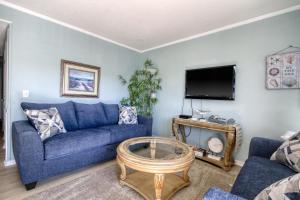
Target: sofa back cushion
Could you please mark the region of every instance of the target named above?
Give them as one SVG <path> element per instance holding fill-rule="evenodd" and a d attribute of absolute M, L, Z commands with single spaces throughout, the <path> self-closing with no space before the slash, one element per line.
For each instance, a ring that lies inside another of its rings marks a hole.
<path fill-rule="evenodd" d="M 68 101 L 68 102 L 56 104 L 48 104 L 36 103 L 22 102 L 21 105 L 22 109 L 25 110 L 31 110 L 50 109 L 48 108 L 53 107 L 57 108 L 58 111 L 64 124 L 66 130 L 69 131 L 74 131 L 78 129 L 79 129 L 74 107 L 74 103 L 72 101 Z"/>
<path fill-rule="evenodd" d="M 106 104 L 104 104 L 100 102 L 101 103 L 94 104 L 74 103 L 79 127 L 80 129 L 93 128 L 99 127 L 105 125 L 116 124 L 118 121 L 118 105 L 110 104 L 112 105 Z"/>
<path fill-rule="evenodd" d="M 104 104 L 102 103 L 103 106 L 106 114 L 107 120 L 107 124 L 105 125 L 110 125 L 117 124 L 119 119 L 119 108 L 118 104 Z"/>

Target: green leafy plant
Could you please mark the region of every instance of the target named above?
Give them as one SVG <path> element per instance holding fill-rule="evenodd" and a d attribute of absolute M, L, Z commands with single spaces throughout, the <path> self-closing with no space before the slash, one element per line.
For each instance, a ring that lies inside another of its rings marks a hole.
<path fill-rule="evenodd" d="M 158 69 L 153 67 L 154 66 L 151 60 L 147 59 L 144 63 L 144 67 L 140 70 L 136 70 L 128 82 L 122 75 L 119 75 L 119 79 L 122 84 L 127 86 L 129 94 L 129 97 L 123 98 L 120 102 L 121 105 L 127 105 L 136 107 L 139 115 L 151 116 L 153 111 L 153 107 L 157 102 L 158 100 L 156 96 L 157 91 L 161 89 L 161 78 L 158 77 Z"/>

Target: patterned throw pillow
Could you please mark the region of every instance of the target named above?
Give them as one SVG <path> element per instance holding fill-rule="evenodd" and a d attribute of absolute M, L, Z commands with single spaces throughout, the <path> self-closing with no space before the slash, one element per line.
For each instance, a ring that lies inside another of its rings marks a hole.
<path fill-rule="evenodd" d="M 271 155 L 271 160 L 275 160 L 287 166 L 297 172 L 300 172 L 300 141 L 298 137 L 296 137 L 294 138 L 286 141 L 276 150 L 278 151 L 274 152 L 272 156 Z"/>
<path fill-rule="evenodd" d="M 299 200 L 300 198 L 300 192 L 289 192 L 287 193 L 284 194 L 288 197 L 288 200 Z"/>
<path fill-rule="evenodd" d="M 299 173 L 292 176 L 285 178 L 274 183 L 260 192 L 255 198 L 254 200 L 294 200 L 298 199 L 300 192 L 300 175 Z"/>
<path fill-rule="evenodd" d="M 25 113 L 34 125 L 37 130 L 42 141 L 56 134 L 60 133 L 64 133 L 66 132 L 63 121 L 62 121 L 58 111 L 56 108 L 48 108 L 50 109 L 34 110 L 25 110 Z"/>
<path fill-rule="evenodd" d="M 136 107 L 125 106 L 121 106 L 120 108 L 119 119 L 119 124 L 136 124 L 138 123 L 137 116 L 137 111 Z"/>

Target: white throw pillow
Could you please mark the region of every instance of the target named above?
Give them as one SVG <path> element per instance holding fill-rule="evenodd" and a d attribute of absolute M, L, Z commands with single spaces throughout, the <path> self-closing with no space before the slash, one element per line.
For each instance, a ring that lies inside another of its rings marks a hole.
<path fill-rule="evenodd" d="M 275 160 L 287 166 L 292 169 L 296 172 L 300 172 L 300 141 L 297 137 L 290 140 L 285 141 L 273 154 L 270 159 L 273 160 Z"/>
<path fill-rule="evenodd" d="M 58 111 L 56 108 L 48 108 L 50 109 L 34 110 L 25 110 L 25 113 L 29 119 L 34 125 L 37 130 L 42 141 L 59 133 L 65 133 L 66 131 L 63 121 L 62 121 Z"/>
<path fill-rule="evenodd" d="M 300 134 L 300 132 L 296 131 L 288 131 L 283 135 L 280 137 L 284 140 L 289 140 L 294 138 L 295 137 L 299 136 Z"/>
<path fill-rule="evenodd" d="M 136 107 L 125 106 L 121 106 L 120 108 L 119 119 L 119 124 L 138 124 L 137 115 L 137 111 Z"/>
<path fill-rule="evenodd" d="M 292 176 L 285 178 L 274 183 L 268 187 L 266 188 L 257 195 L 254 200 L 294 200 L 299 199 L 300 191 L 300 175 L 299 173 Z"/>

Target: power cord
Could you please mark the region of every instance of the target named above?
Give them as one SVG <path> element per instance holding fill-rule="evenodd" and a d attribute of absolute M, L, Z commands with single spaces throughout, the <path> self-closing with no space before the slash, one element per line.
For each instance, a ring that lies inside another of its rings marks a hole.
<path fill-rule="evenodd" d="M 185 101 L 185 97 L 183 97 L 182 102 L 181 110 L 181 114 L 183 114 L 184 107 Z M 192 117 L 194 115 L 193 108 L 193 99 L 191 99 L 190 104 L 191 109 L 192 113 Z M 192 127 L 189 127 L 189 130 L 187 135 L 186 133 L 186 138 L 190 136 Z M 182 133 L 180 129 L 179 129 L 181 136 L 182 134 Z"/>
<path fill-rule="evenodd" d="M 185 97 L 183 97 L 182 102 L 181 110 L 181 114 L 183 114 L 184 105 L 185 101 Z"/>
<path fill-rule="evenodd" d="M 193 99 L 191 99 L 190 104 L 192 113 L 192 117 L 194 113 L 193 112 Z"/>
<path fill-rule="evenodd" d="M 200 106 L 202 107 L 200 107 L 202 111 L 203 109 L 203 100 L 201 98 L 200 102 Z"/>
<path fill-rule="evenodd" d="M 186 138 L 190 136 L 191 132 L 191 127 L 189 127 L 189 131 L 187 135 L 186 133 Z M 179 130 L 180 134 L 182 135 L 183 134 L 180 128 Z M 185 127 L 184 126 L 184 128 L 185 128 Z"/>
<path fill-rule="evenodd" d="M 189 133 L 185 136 L 188 137 L 189 137 L 191 133 L 191 127 L 189 127 Z"/>

